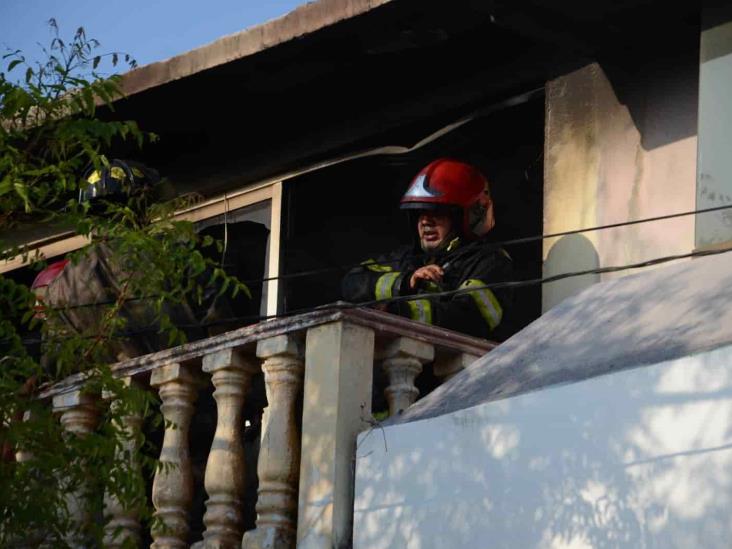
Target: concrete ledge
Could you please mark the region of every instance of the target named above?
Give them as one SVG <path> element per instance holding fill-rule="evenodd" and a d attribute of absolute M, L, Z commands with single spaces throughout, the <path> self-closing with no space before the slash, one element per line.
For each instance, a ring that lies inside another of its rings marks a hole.
<path fill-rule="evenodd" d="M 148 373 L 169 363 L 183 363 L 199 360 L 204 356 L 234 347 L 240 348 L 250 346 L 253 355 L 258 341 L 286 334 L 301 332 L 313 327 L 337 321 L 344 321 L 374 330 L 376 337 L 407 337 L 448 349 L 452 352 L 462 352 L 481 356 L 496 347 L 496 343 L 406 319 L 389 313 L 363 308 L 352 308 L 350 304 L 336 303 L 311 312 L 262 322 L 211 337 L 117 363 L 112 368 L 117 377 L 132 377 Z M 82 371 L 57 384 L 42 388 L 40 398 L 47 398 L 82 387 L 87 375 Z"/>
<path fill-rule="evenodd" d="M 321 0 L 303 5 L 279 18 L 221 38 L 211 43 L 165 60 L 140 67 L 122 75 L 121 88 L 125 95 L 132 95 L 197 73 L 226 63 L 252 55 L 272 47 L 301 37 L 344 20 L 366 13 L 392 0 Z"/>

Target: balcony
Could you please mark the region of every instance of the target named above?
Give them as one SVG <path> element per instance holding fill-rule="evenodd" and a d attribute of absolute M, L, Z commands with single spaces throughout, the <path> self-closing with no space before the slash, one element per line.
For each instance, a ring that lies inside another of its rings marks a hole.
<path fill-rule="evenodd" d="M 326 548 L 350 546 L 352 524 L 355 441 L 358 433 L 378 426 L 372 415 L 372 393 L 384 391 L 390 415 L 399 414 L 420 396 L 415 381 L 425 367 L 439 382 L 448 379 L 478 357 L 491 350 L 496 344 L 374 310 L 325 308 L 311 313 L 268 321 L 116 364 L 114 375 L 158 393 L 165 422 L 158 465 L 151 491 L 152 503 L 161 526 L 145 533 L 138 518 L 107 497 L 104 512 L 108 547 L 152 541 L 152 547 L 162 547 Z M 83 392 L 83 375 L 77 374 L 43 392 L 66 429 L 82 436 L 95 428 L 101 399 Z M 78 494 L 69 496 L 78 526 L 103 514 L 82 504 Z M 261 436 L 246 438 L 245 408 L 261 419 Z M 206 416 L 197 404 L 197 395 L 212 391 L 216 409 Z M 208 416 L 213 437 L 190 436 Z M 132 433 L 141 428 L 141 417 L 128 417 L 127 426 Z M 194 495 L 205 490 L 205 505 L 194 506 Z M 194 455 L 206 454 L 198 475 Z M 130 439 L 128 451 L 137 452 L 134 439 Z M 70 540 L 71 546 L 84 544 L 79 540 Z"/>

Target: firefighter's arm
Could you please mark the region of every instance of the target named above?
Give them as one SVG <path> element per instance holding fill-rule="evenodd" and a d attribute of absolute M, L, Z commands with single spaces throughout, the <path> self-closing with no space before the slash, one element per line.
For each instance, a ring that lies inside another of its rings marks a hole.
<path fill-rule="evenodd" d="M 385 300 L 402 295 L 403 289 L 408 280 L 407 274 L 396 270 L 397 261 L 383 257 L 376 260 L 370 259 L 364 262 L 359 266 L 349 271 L 342 280 L 342 295 L 345 300 L 354 303 L 358 303 L 376 300 Z"/>
<path fill-rule="evenodd" d="M 458 289 L 466 292 L 457 295 L 447 302 L 436 304 L 435 320 L 438 325 L 478 337 L 488 338 L 502 324 L 506 299 L 502 299 L 502 292 L 496 291 L 486 287 L 488 281 L 477 278 L 471 278 L 462 283 Z"/>
<path fill-rule="evenodd" d="M 498 264 L 490 260 L 482 261 L 457 288 L 459 292 L 448 300 L 428 299 L 429 293 L 403 304 L 400 313 L 415 320 L 484 338 L 489 338 L 502 322 L 505 310 L 510 301 L 510 291 L 487 288 L 487 284 L 509 279 L 511 270 L 510 260 L 503 261 L 502 257 Z"/>
<path fill-rule="evenodd" d="M 455 296 L 446 302 L 436 299 L 430 299 L 430 293 L 415 295 L 413 299 L 401 303 L 399 313 L 416 321 L 438 326 L 478 337 L 487 338 L 500 324 L 503 318 L 503 312 L 504 306 L 498 296 L 492 290 L 482 288 L 486 283 L 477 279 L 471 279 L 468 286 L 463 286 L 467 293 Z"/>

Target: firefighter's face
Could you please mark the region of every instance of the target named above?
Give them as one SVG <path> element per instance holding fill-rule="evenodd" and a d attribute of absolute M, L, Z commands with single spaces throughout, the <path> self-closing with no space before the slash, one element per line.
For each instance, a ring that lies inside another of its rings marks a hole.
<path fill-rule="evenodd" d="M 452 227 L 452 220 L 450 216 L 444 213 L 426 210 L 424 210 L 419 213 L 417 224 L 417 228 L 421 246 L 424 251 L 430 251 L 438 249 L 446 240 L 451 233 Z"/>

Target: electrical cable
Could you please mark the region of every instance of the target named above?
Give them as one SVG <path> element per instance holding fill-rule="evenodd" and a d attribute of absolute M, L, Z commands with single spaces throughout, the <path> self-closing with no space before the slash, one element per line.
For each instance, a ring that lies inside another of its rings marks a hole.
<path fill-rule="evenodd" d="M 547 277 L 490 283 L 480 286 L 475 286 L 440 292 L 434 292 L 395 297 L 379 300 L 373 300 L 357 303 L 339 303 L 301 309 L 279 314 L 262 316 L 258 317 L 260 321 L 287 317 L 319 310 L 341 310 L 368 307 L 379 304 L 380 305 L 424 299 L 433 299 L 458 295 L 468 294 L 472 292 L 486 289 L 519 288 L 550 283 L 569 278 L 594 274 L 604 274 L 648 267 L 688 258 L 716 255 L 732 252 L 732 248 L 705 250 L 694 251 L 686 253 L 660 257 L 640 262 L 617 266 L 611 266 L 557 274 Z M 184 325 L 179 327 L 183 328 L 204 327 L 224 323 L 234 322 L 245 317 L 221 319 L 206 325 Z"/>
<path fill-rule="evenodd" d="M 569 278 L 594 274 L 602 274 L 649 267 L 683 259 L 716 255 L 732 252 L 732 248 L 725 249 L 701 250 L 680 254 L 659 257 L 644 261 L 617 266 L 609 266 L 557 274 L 548 277 L 491 283 L 480 286 L 474 286 L 447 291 L 400 296 L 379 300 L 373 300 L 356 303 L 336 303 L 304 308 L 272 315 L 256 315 L 224 318 L 205 323 L 176 325 L 177 329 L 199 329 L 233 323 L 254 321 L 254 323 L 266 320 L 285 318 L 316 311 L 330 311 L 347 310 L 424 299 L 433 299 L 456 296 L 487 289 L 514 288 L 520 288 L 546 284 Z M 131 337 L 159 331 L 158 327 L 120 333 L 120 337 Z"/>
<path fill-rule="evenodd" d="M 567 231 L 506 240 L 498 244 L 502 246 L 521 244 L 553 238 L 573 235 L 587 232 L 591 232 L 645 223 L 665 220 L 692 215 L 721 211 L 731 209 L 732 204 L 728 205 L 713 207 L 646 218 L 597 226 L 588 228 L 571 230 Z"/>
<path fill-rule="evenodd" d="M 581 229 L 577 229 L 561 232 L 524 237 L 491 243 L 487 244 L 495 248 L 523 244 L 554 238 L 621 227 L 676 218 L 681 217 L 732 209 L 732 204 L 728 205 L 671 214 L 642 219 L 597 226 Z M 363 261 L 358 263 L 297 272 L 259 279 L 241 280 L 245 284 L 255 284 L 278 280 L 285 280 L 334 272 L 344 272 L 363 265 Z M 380 264 L 386 264 L 395 263 L 399 260 L 387 260 Z M 413 258 L 422 257 L 418 253 L 405 256 Z"/>
<path fill-rule="evenodd" d="M 535 242 L 547 239 L 628 226 L 677 218 L 687 216 L 722 211 L 732 209 L 732 204 L 727 205 L 670 214 L 622 222 L 560 232 L 523 237 L 497 242 L 487 243 L 492 247 L 498 248 Z M 302 271 L 275 276 L 256 279 L 240 280 L 245 284 L 256 284 L 279 280 L 287 280 L 336 272 L 344 272 L 363 265 L 364 261 L 359 263 Z M 77 304 L 65 307 L 62 309 L 82 308 L 113 304 L 118 300 L 101 301 Z M 124 301 L 132 301 L 157 298 L 157 295 L 146 295 L 144 296 L 132 296 Z M 396 263 L 396 260 L 382 262 L 382 264 Z M 408 257 L 420 257 L 416 254 Z"/>
<path fill-rule="evenodd" d="M 732 204 L 728 205 L 683 212 L 610 224 L 547 234 L 536 235 L 489 243 L 490 246 L 496 248 L 529 243 L 554 238 L 621 227 L 676 218 L 725 210 L 732 209 Z M 244 283 L 254 283 L 293 278 L 323 274 L 327 272 L 344 271 L 363 265 L 362 263 L 291 273 L 274 277 L 265 278 L 260 280 L 245 280 Z M 395 261 L 384 261 L 383 264 L 394 263 Z M 417 254 L 410 257 L 419 257 Z"/>
<path fill-rule="evenodd" d="M 487 243 L 489 246 L 497 248 L 508 246 L 531 243 L 547 239 L 603 230 L 608 229 L 670 219 L 687 216 L 732 209 L 732 204 L 728 205 L 659 216 L 586 228 L 547 234 L 537 235 Z M 309 270 L 258 279 L 249 279 L 240 281 L 245 284 L 255 284 L 272 281 L 293 279 L 335 272 L 344 272 L 364 265 L 363 261 L 356 263 Z M 384 260 L 378 264 L 392 264 L 401 260 Z M 412 258 L 421 257 L 421 254 L 407 254 L 405 258 Z"/>

